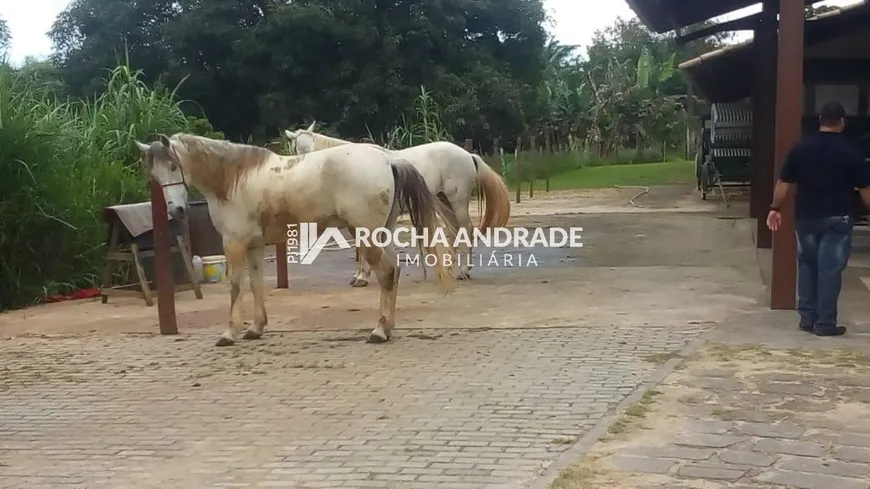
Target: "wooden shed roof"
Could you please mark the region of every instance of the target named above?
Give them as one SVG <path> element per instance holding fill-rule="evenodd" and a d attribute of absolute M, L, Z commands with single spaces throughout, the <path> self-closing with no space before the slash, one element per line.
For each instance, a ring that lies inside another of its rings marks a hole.
<path fill-rule="evenodd" d="M 751 96 L 751 73 L 753 69 L 753 40 L 743 42 L 720 49 L 682 63 L 678 66 L 688 73 L 703 96 L 713 102 L 732 102 Z M 866 2 L 821 15 L 807 22 L 805 32 L 805 44 L 808 56 L 812 51 L 812 47 L 841 37 L 845 35 L 870 26 L 870 10 Z"/>

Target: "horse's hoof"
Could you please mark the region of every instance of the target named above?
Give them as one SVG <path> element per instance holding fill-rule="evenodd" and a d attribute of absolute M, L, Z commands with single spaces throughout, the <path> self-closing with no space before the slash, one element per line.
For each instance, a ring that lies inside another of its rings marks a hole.
<path fill-rule="evenodd" d="M 232 346 L 235 342 L 235 341 L 225 337 L 220 337 L 216 343 L 215 342 L 215 346 L 219 347 Z"/>
<path fill-rule="evenodd" d="M 375 344 L 380 344 L 388 342 L 389 339 L 376 333 L 372 332 L 367 338 L 366 342 L 368 343 Z"/>
<path fill-rule="evenodd" d="M 368 281 L 363 279 L 354 279 L 351 283 L 352 286 L 356 288 L 365 287 L 368 285 Z"/>
<path fill-rule="evenodd" d="M 262 334 L 251 330 L 246 330 L 246 331 L 242 337 L 243 339 L 248 340 L 257 340 L 261 338 Z"/>

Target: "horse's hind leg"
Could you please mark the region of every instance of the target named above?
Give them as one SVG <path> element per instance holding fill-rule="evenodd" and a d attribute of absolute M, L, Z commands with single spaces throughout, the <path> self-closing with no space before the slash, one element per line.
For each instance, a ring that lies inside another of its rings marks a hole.
<path fill-rule="evenodd" d="M 378 248 L 365 246 L 361 250 L 361 257 L 367 260 L 374 271 L 380 286 L 380 298 L 379 317 L 377 325 L 367 338 L 367 343 L 383 343 L 389 341 L 395 322 L 395 313 L 398 283 L 400 275 L 396 262 L 396 254 L 392 247 Z"/>
<path fill-rule="evenodd" d="M 467 200 L 464 207 L 460 198 L 450 198 L 443 194 L 439 194 L 440 199 L 448 209 L 449 213 L 444 217 L 448 218 L 457 231 L 461 228 L 465 228 L 469 239 L 472 237 L 469 227 L 470 223 L 470 218 L 467 208 Z M 457 280 L 464 280 L 470 279 L 469 270 L 469 265 L 471 257 L 471 249 L 464 241 L 456 247 L 451 247 L 454 259 L 454 264 L 458 265 L 457 270 Z M 455 232 L 448 237 L 452 245 L 457 241 Z"/>
<path fill-rule="evenodd" d="M 357 272 L 350 284 L 354 287 L 364 287 L 368 285 L 369 279 L 371 272 L 371 266 L 362 250 L 358 248 L 359 264 Z M 395 205 L 388 216 L 385 225 L 385 229 L 394 230 L 401 212 L 400 206 Z M 425 266 L 424 264 L 423 269 L 425 274 Z M 355 230 L 350 232 L 354 234 Z"/>
<path fill-rule="evenodd" d="M 264 249 L 263 245 L 247 249 L 247 254 L 250 282 L 255 306 L 254 319 L 254 323 L 244 334 L 243 339 L 251 340 L 258 339 L 261 337 L 268 322 L 267 317 L 264 300 L 264 280 L 263 271 Z"/>
<path fill-rule="evenodd" d="M 230 301 L 230 319 L 228 327 L 216 343 L 216 346 L 228 346 L 233 345 L 238 338 L 244 325 L 241 315 L 241 280 L 244 273 L 247 248 L 246 244 L 239 242 L 235 242 L 229 241 L 224 244 L 225 255 L 227 260 L 227 270 L 231 284 Z"/>
<path fill-rule="evenodd" d="M 356 274 L 355 274 L 350 283 L 354 287 L 366 287 L 368 284 L 371 271 L 371 267 L 365 258 L 363 253 L 360 250 L 359 263 Z"/>

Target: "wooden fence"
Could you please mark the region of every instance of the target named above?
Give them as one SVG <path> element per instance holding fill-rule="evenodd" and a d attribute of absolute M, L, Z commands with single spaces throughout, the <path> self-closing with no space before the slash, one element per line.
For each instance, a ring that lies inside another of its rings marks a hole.
<path fill-rule="evenodd" d="M 515 203 L 521 203 L 523 186 L 528 183 L 528 192 L 529 198 L 534 198 L 536 177 L 538 168 L 536 164 L 544 163 L 544 193 L 550 193 L 550 175 L 549 158 L 535 158 L 543 153 L 543 148 L 538 148 L 535 139 L 530 137 L 524 141 L 524 137 L 518 137 L 515 145 L 513 168 L 511 172 L 513 182 L 515 186 Z M 488 154 L 482 154 L 483 159 L 497 172 L 507 180 L 508 170 L 503 148 L 497 138 L 493 143 L 493 151 Z M 472 139 L 465 139 L 464 148 L 471 153 L 474 148 Z"/>

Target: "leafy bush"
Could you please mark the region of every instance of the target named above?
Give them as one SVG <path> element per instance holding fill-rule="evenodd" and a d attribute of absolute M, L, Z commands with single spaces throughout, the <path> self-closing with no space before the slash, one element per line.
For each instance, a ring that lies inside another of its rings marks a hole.
<path fill-rule="evenodd" d="M 111 205 L 144 201 L 149 198 L 147 184 L 139 166 L 139 154 L 133 140 L 149 141 L 158 133 L 170 134 L 193 129 L 212 134 L 208 121 L 187 118 L 172 91 L 148 89 L 126 65 L 117 67 L 106 80 L 106 91 L 92 101 L 62 101 L 56 89 L 23 72 L 0 66 L 0 193 L 3 197 L 0 203 L 0 310 L 24 306 L 38 302 L 48 295 L 67 292 L 96 283 L 105 259 L 106 226 L 101 217 L 102 208 Z"/>

